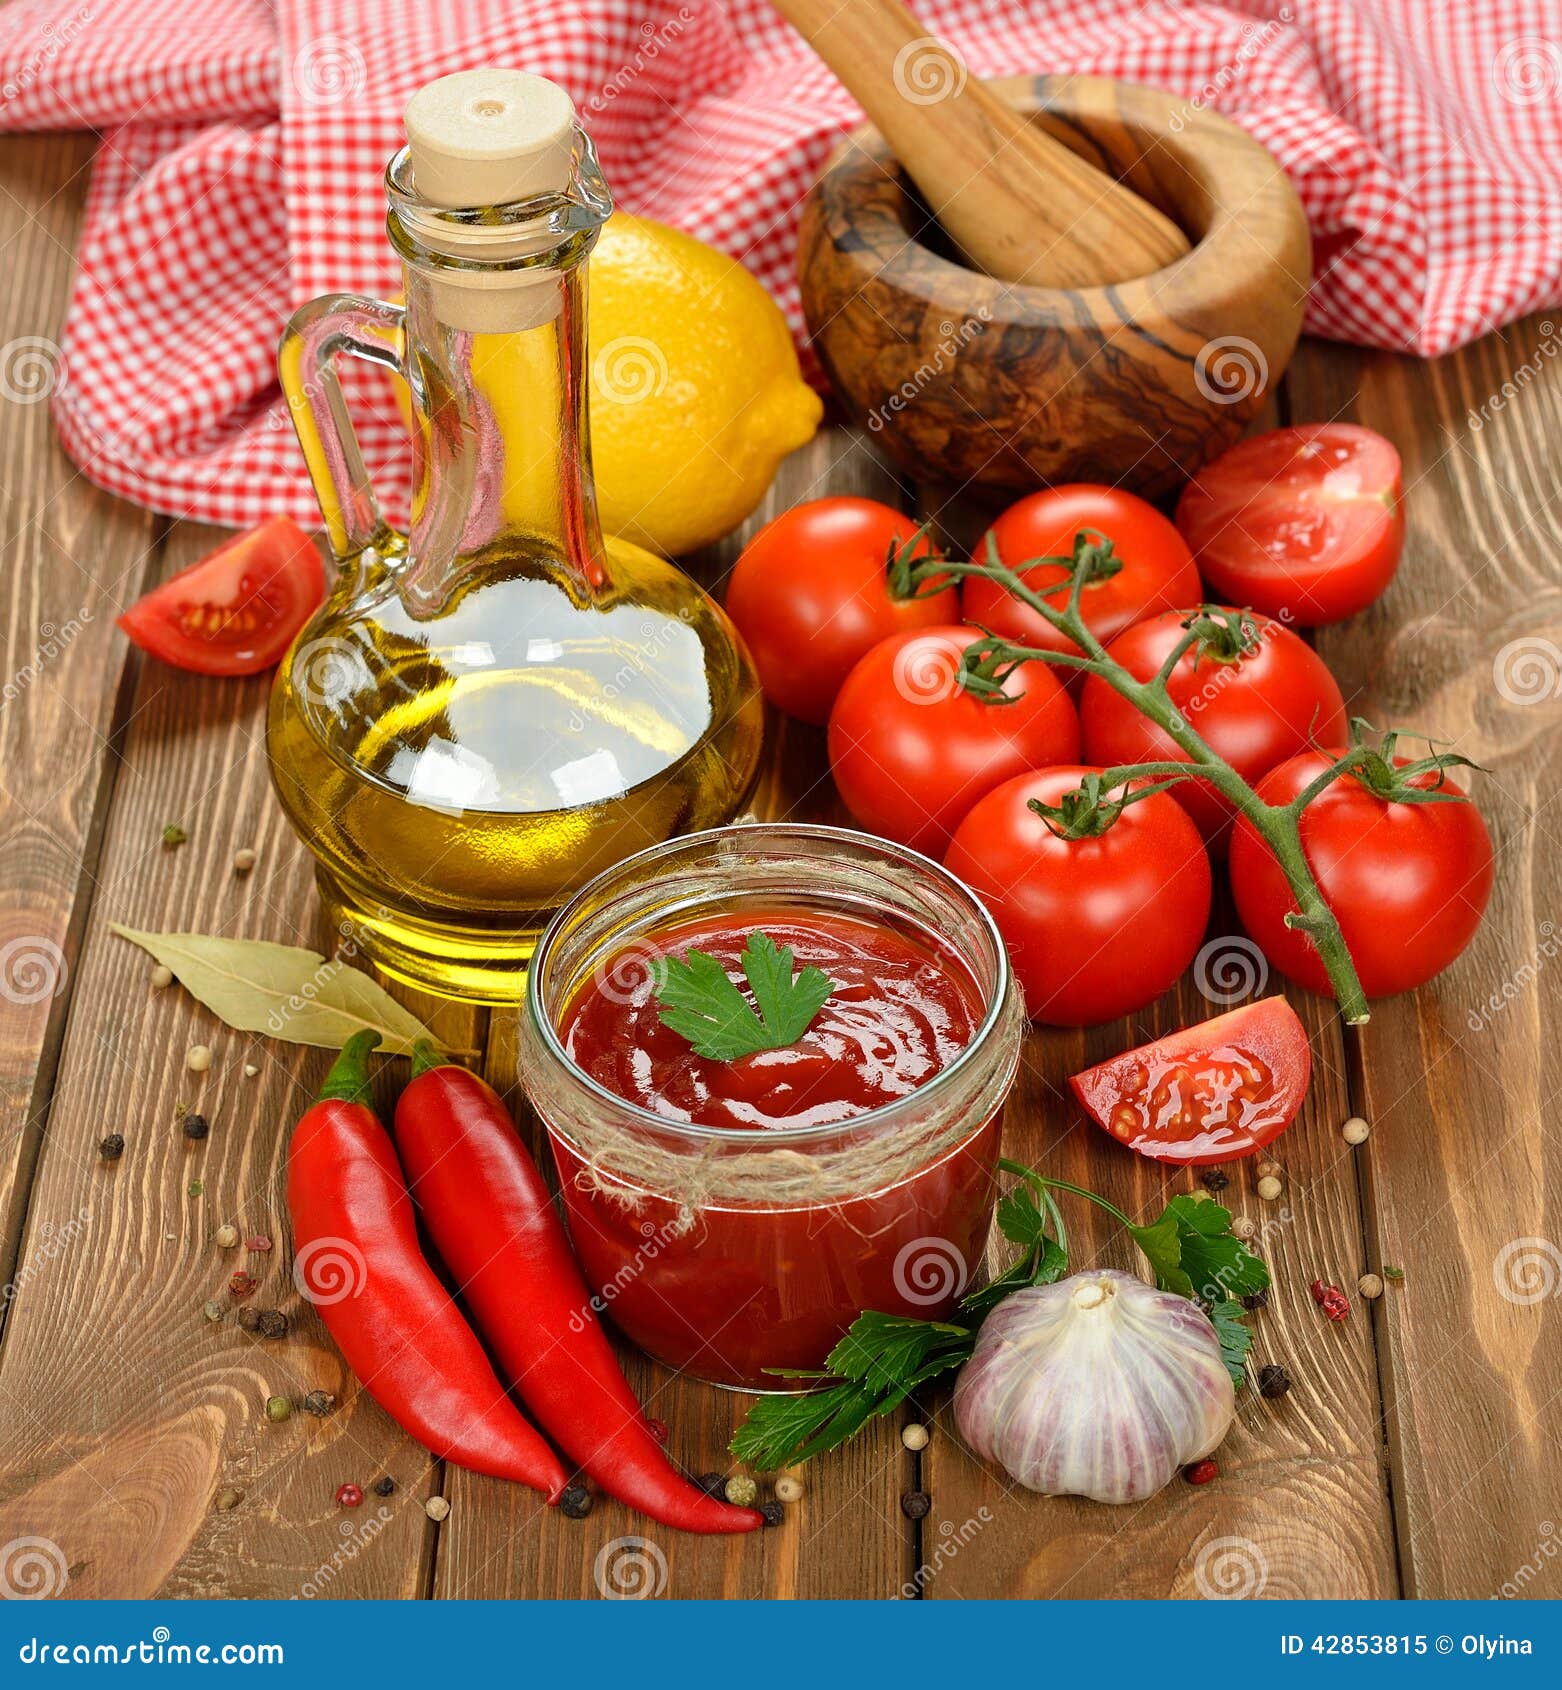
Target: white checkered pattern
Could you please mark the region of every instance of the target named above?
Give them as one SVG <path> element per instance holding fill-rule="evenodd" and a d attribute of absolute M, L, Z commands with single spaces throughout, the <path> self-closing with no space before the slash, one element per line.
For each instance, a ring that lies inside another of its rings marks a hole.
<path fill-rule="evenodd" d="M 91 477 L 119 494 L 174 514 L 240 526 L 282 511 L 313 521 L 316 509 L 275 385 L 273 357 L 281 322 L 298 301 L 334 289 L 386 292 L 398 281 L 382 229 L 381 168 L 400 142 L 399 112 L 412 89 L 434 75 L 487 62 L 506 62 L 556 78 L 576 98 L 621 204 L 684 228 L 747 262 L 802 332 L 792 255 L 798 203 L 839 133 L 860 115 L 834 79 L 762 0 L 21 0 L 0 9 L 0 129 L 102 127 L 54 409 L 65 446 Z M 1562 0 L 921 0 L 917 12 L 982 75 L 1037 69 L 1099 72 L 1173 89 L 1231 115 L 1274 150 L 1296 181 L 1313 225 L 1318 273 L 1307 324 L 1316 334 L 1433 355 L 1562 297 Z M 406 479 L 399 425 L 384 386 L 364 381 L 360 435 L 393 517 Z"/>

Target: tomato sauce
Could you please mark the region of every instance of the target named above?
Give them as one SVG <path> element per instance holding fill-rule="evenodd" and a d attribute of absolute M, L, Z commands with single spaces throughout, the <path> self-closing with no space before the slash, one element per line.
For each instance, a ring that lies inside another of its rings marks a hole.
<path fill-rule="evenodd" d="M 642 936 L 596 971 L 564 1015 L 560 1034 L 573 1063 L 605 1088 L 672 1123 L 761 1135 L 786 1129 L 820 1129 L 829 1148 L 840 1146 L 854 1118 L 913 1094 L 969 1047 L 985 1014 L 980 991 L 956 956 L 922 931 L 841 913 L 770 905 L 678 922 Z M 690 1217 L 669 1197 L 601 1189 L 560 1134 L 552 1135 L 572 1236 L 589 1281 L 620 1329 L 657 1359 L 721 1383 L 765 1389 L 786 1388 L 767 1368 L 816 1368 L 856 1315 L 866 1309 L 935 1318 L 948 1313 L 981 1258 L 994 1194 L 1000 1118 L 994 1116 L 898 1183 L 859 1197 L 801 1206 L 786 1201 L 704 1204 Z M 723 1063 L 703 1058 L 658 1018 L 652 963 L 696 948 L 717 959 L 737 985 L 744 986 L 739 957 L 755 930 L 794 950 L 795 968 L 816 964 L 836 983 L 824 1006 L 796 1044 Z"/>

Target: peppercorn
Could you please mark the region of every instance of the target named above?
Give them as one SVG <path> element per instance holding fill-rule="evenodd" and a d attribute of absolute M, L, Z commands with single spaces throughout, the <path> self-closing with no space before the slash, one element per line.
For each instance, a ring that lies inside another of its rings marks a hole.
<path fill-rule="evenodd" d="M 375 1494 L 383 1498 L 389 1497 L 396 1491 L 396 1482 L 390 1476 L 383 1476 L 374 1482 L 372 1489 Z"/>
<path fill-rule="evenodd" d="M 1381 1296 L 1384 1288 L 1383 1280 L 1377 1274 L 1367 1273 L 1359 1278 L 1357 1287 L 1359 1295 L 1367 1300 L 1374 1300 Z"/>
<path fill-rule="evenodd" d="M 440 1496 L 435 1496 L 428 1499 L 424 1505 L 424 1510 L 427 1516 L 437 1522 L 442 1521 L 449 1516 L 451 1508 L 449 1501 Z"/>
<path fill-rule="evenodd" d="M 1257 1379 L 1258 1387 L 1261 1396 L 1272 1399 L 1284 1396 L 1291 1388 L 1291 1380 L 1286 1368 L 1277 1364 L 1267 1364 L 1260 1369 Z"/>
<path fill-rule="evenodd" d="M 1350 1145 L 1359 1145 L 1365 1142 L 1370 1135 L 1370 1127 L 1367 1121 L 1359 1116 L 1353 1116 L 1345 1121 L 1341 1129 L 1343 1138 Z"/>
<path fill-rule="evenodd" d="M 252 1294 L 257 1287 L 258 1281 L 244 1269 L 234 1271 L 228 1281 L 228 1289 L 235 1298 L 242 1299 Z"/>
<path fill-rule="evenodd" d="M 188 836 L 187 831 L 182 827 L 176 824 L 167 824 L 162 828 L 161 839 L 165 848 L 175 848 L 187 842 Z"/>
<path fill-rule="evenodd" d="M 213 1299 L 205 1302 L 202 1311 L 205 1318 L 211 1322 L 216 1322 L 221 1320 L 224 1311 L 222 1305 L 217 1301 Z"/>
<path fill-rule="evenodd" d="M 1256 1172 L 1259 1178 L 1272 1177 L 1279 1177 L 1282 1172 L 1281 1165 L 1272 1160 L 1264 1160 L 1257 1164 Z"/>
<path fill-rule="evenodd" d="M 745 1475 L 736 1475 L 726 1481 L 723 1494 L 728 1502 L 740 1507 L 749 1507 L 753 1505 L 757 1496 L 758 1487 L 754 1479 Z"/>
<path fill-rule="evenodd" d="M 198 1198 L 204 1194 L 204 1183 L 199 1179 L 190 1181 L 187 1187 L 187 1195 L 192 1198 Z"/>
<path fill-rule="evenodd" d="M 355 1508 L 361 1505 L 363 1498 L 363 1492 L 358 1485 L 351 1483 L 344 1483 L 336 1489 L 335 1500 L 338 1505 L 348 1508 Z"/>
<path fill-rule="evenodd" d="M 646 1420 L 647 1428 L 656 1441 L 665 1445 L 669 1437 L 669 1430 L 665 1422 L 659 1419 L 648 1416 Z"/>
<path fill-rule="evenodd" d="M 272 1396 L 267 1399 L 265 1409 L 268 1420 L 274 1423 L 286 1422 L 292 1415 L 292 1403 L 288 1398 L 281 1396 Z"/>
<path fill-rule="evenodd" d="M 1269 1301 L 1269 1294 L 1266 1288 L 1244 1296 L 1241 1300 L 1243 1307 L 1248 1310 L 1260 1310 L 1267 1306 Z"/>
<path fill-rule="evenodd" d="M 1224 1169 L 1217 1166 L 1203 1169 L 1199 1176 L 1202 1185 L 1209 1190 L 1217 1191 L 1226 1189 L 1230 1183 L 1230 1178 Z"/>
<path fill-rule="evenodd" d="M 901 1433 L 902 1444 L 907 1450 L 915 1452 L 926 1448 L 930 1440 L 930 1436 L 927 1426 L 914 1423 L 906 1426 Z"/>
<path fill-rule="evenodd" d="M 776 1527 L 784 1523 L 785 1511 L 780 1501 L 768 1500 L 760 1504 L 759 1510 L 765 1527 Z"/>
<path fill-rule="evenodd" d="M 165 989 L 173 983 L 175 977 L 171 969 L 160 964 L 153 967 L 149 976 L 150 983 L 156 989 Z"/>
<path fill-rule="evenodd" d="M 309 1391 L 302 1400 L 302 1407 L 311 1414 L 317 1417 L 324 1417 L 332 1411 L 336 1402 L 335 1395 L 319 1389 Z"/>
<path fill-rule="evenodd" d="M 1259 1230 L 1257 1222 L 1249 1217 L 1239 1216 L 1232 1221 L 1231 1230 L 1234 1236 L 1241 1240 L 1249 1240 L 1256 1236 Z"/>
<path fill-rule="evenodd" d="M 125 1147 L 125 1139 L 121 1134 L 111 1133 L 101 1139 L 98 1147 L 100 1156 L 105 1161 L 117 1161 L 123 1154 Z"/>
<path fill-rule="evenodd" d="M 289 1329 L 289 1321 L 287 1315 L 278 1309 L 266 1309 L 259 1312 L 257 1325 L 260 1335 L 269 1339 L 279 1339 L 285 1337 Z"/>
<path fill-rule="evenodd" d="M 235 873 L 242 876 L 248 874 L 255 866 L 257 859 L 257 854 L 252 848 L 244 847 L 235 852 L 233 859 L 233 866 Z"/>
<path fill-rule="evenodd" d="M 232 1488 L 224 1488 L 215 1495 L 213 1506 L 217 1511 L 230 1511 L 238 1506 L 243 1499 L 243 1491 Z"/>
<path fill-rule="evenodd" d="M 1260 1199 L 1267 1202 L 1275 1201 L 1281 1196 L 1284 1188 L 1281 1180 L 1275 1176 L 1265 1176 L 1258 1181 L 1256 1191 Z"/>
<path fill-rule="evenodd" d="M 237 1228 L 229 1223 L 218 1228 L 214 1236 L 214 1241 L 219 1248 L 228 1249 L 235 1247 L 239 1240 L 239 1233 Z"/>
<path fill-rule="evenodd" d="M 1214 1459 L 1204 1459 L 1185 1468 L 1184 1475 L 1186 1482 L 1193 1485 L 1203 1485 L 1214 1479 L 1218 1473 L 1218 1467 Z"/>
<path fill-rule="evenodd" d="M 560 1496 L 559 1503 L 560 1510 L 568 1519 L 584 1519 L 590 1514 L 593 1504 L 592 1494 L 581 1484 L 566 1486 Z"/>
<path fill-rule="evenodd" d="M 272 1241 L 269 1236 L 257 1234 L 246 1240 L 246 1248 L 249 1252 L 264 1254 L 269 1253 L 273 1247 Z"/>
<path fill-rule="evenodd" d="M 261 1312 L 252 1306 L 247 1305 L 239 1309 L 237 1319 L 240 1329 L 248 1333 L 256 1333 L 260 1330 Z"/>
<path fill-rule="evenodd" d="M 930 1512 L 932 1504 L 930 1496 L 925 1491 L 909 1490 L 901 1494 L 899 1501 L 901 1510 L 905 1517 L 914 1521 L 922 1519 Z"/>
<path fill-rule="evenodd" d="M 181 1124 L 184 1137 L 192 1141 L 201 1141 L 208 1137 L 210 1130 L 209 1122 L 203 1114 L 191 1112 L 184 1115 Z"/>
<path fill-rule="evenodd" d="M 1335 1322 L 1342 1322 L 1349 1316 L 1349 1303 L 1344 1293 L 1336 1286 L 1325 1286 L 1320 1279 L 1315 1279 L 1309 1286 L 1310 1293 L 1326 1317 Z"/>
<path fill-rule="evenodd" d="M 800 1500 L 804 1492 L 804 1486 L 801 1480 L 792 1475 L 785 1475 L 775 1481 L 775 1495 L 782 1503 L 792 1503 Z"/>
<path fill-rule="evenodd" d="M 189 1071 L 202 1074 L 210 1068 L 212 1060 L 212 1052 L 209 1047 L 202 1045 L 194 1045 L 188 1051 L 186 1057 L 186 1066 Z"/>

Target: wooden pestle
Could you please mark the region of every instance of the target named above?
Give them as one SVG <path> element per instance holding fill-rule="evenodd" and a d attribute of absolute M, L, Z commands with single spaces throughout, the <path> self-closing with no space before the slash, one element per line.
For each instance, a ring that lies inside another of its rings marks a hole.
<path fill-rule="evenodd" d="M 925 31 L 899 0 L 773 0 L 774 8 L 800 31 L 875 123 L 945 229 L 974 265 L 1000 281 L 1074 289 L 1118 283 L 1156 271 L 1185 255 L 1191 246 L 1175 222 L 1025 119 L 968 73 L 962 61 Z"/>

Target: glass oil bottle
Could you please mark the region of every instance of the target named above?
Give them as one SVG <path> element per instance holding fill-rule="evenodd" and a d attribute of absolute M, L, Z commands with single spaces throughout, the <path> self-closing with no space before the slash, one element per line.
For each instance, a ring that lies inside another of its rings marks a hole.
<path fill-rule="evenodd" d="M 440 79 L 407 106 L 408 145 L 387 167 L 388 230 L 405 268 L 405 305 L 335 294 L 303 306 L 281 341 L 279 369 L 338 562 L 335 586 L 278 671 L 268 722 L 268 759 L 283 809 L 314 856 L 327 915 L 386 973 L 447 996 L 501 1004 L 519 999 L 531 951 L 552 910 L 596 873 L 643 847 L 729 820 L 745 804 L 758 768 L 763 712 L 749 657 L 721 609 L 676 567 L 625 542 L 602 538 L 595 509 L 586 411 L 585 262 L 612 203 L 592 149 L 561 89 L 519 71 L 478 70 Z M 333 359 L 343 353 L 398 371 L 410 387 L 415 440 L 412 518 L 405 536 L 382 520 L 347 415 Z"/>

